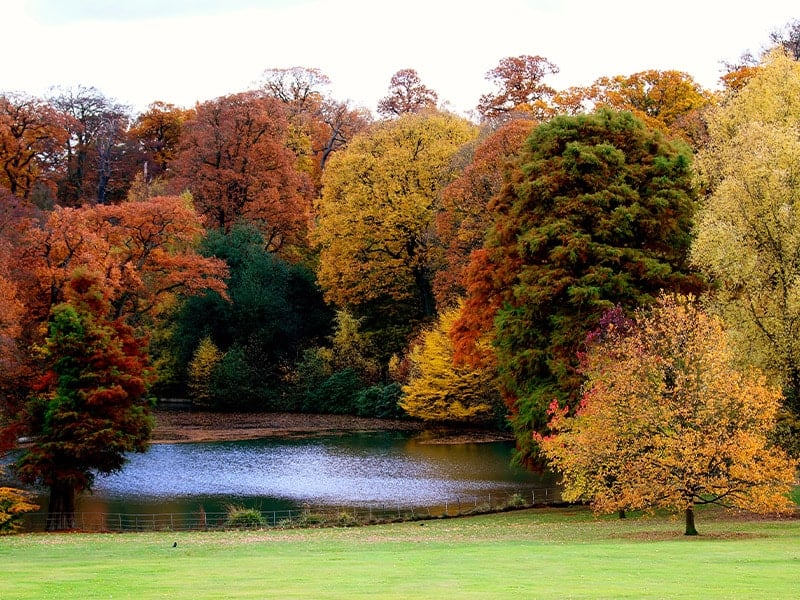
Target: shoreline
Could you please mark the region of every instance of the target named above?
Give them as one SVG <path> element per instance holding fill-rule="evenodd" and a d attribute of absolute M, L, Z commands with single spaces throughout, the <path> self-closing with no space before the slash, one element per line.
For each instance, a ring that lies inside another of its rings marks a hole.
<path fill-rule="evenodd" d="M 155 424 L 150 441 L 152 444 L 237 441 L 265 438 L 289 438 L 371 432 L 392 431 L 418 434 L 422 442 L 433 444 L 478 443 L 514 440 L 511 435 L 503 432 L 473 428 L 455 428 L 433 427 L 420 421 L 396 419 L 383 419 L 359 417 L 347 415 L 330 415 L 291 413 L 224 413 L 156 408 L 152 412 Z"/>

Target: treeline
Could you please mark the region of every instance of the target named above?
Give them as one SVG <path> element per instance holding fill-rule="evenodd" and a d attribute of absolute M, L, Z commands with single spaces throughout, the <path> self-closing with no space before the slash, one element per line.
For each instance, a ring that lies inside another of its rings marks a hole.
<path fill-rule="evenodd" d="M 93 88 L 57 89 L 46 99 L 11 93 L 0 95 L 0 242 L 2 431 L 6 445 L 21 435 L 49 440 L 27 453 L 17 470 L 24 479 L 79 491 L 90 485 L 93 473 L 118 470 L 124 452 L 140 448 L 149 435 L 148 397 L 186 395 L 203 405 L 224 410 L 314 411 L 513 426 L 523 460 L 538 457 L 536 432 L 546 432 L 551 401 L 574 408 L 581 399 L 580 357 L 587 338 L 611 308 L 631 313 L 667 291 L 699 296 L 730 325 L 743 361 L 760 367 L 784 390 L 788 432 L 795 425 L 800 387 L 797 340 L 795 178 L 800 67 L 797 61 L 800 26 L 796 21 L 772 36 L 773 50 L 728 67 L 721 91 L 704 90 L 684 72 L 651 71 L 599 79 L 588 87 L 555 90 L 545 81 L 558 67 L 541 56 L 508 57 L 486 75 L 497 90 L 480 98 L 474 122 L 440 109 L 436 92 L 426 87 L 412 68 L 395 73 L 376 120 L 369 111 L 327 96 L 325 74 L 309 68 L 268 69 L 257 89 L 216 98 L 187 109 L 156 102 L 137 117 Z M 69 511 L 70 493 L 54 499 Z"/>

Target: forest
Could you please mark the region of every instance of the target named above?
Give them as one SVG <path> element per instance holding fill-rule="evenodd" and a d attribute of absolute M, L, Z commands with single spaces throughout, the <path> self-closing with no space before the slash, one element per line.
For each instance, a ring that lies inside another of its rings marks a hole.
<path fill-rule="evenodd" d="M 184 108 L 156 101 L 139 115 L 92 87 L 53 88 L 47 98 L 0 92 L 0 452 L 16 447 L 18 439 L 35 440 L 14 468 L 22 481 L 51 487 L 51 512 L 70 514 L 76 494 L 90 488 L 95 475 L 120 470 L 126 453 L 145 449 L 152 424 L 149 413 L 157 398 L 189 398 L 195 406 L 221 411 L 279 411 L 405 418 L 513 430 L 519 461 L 535 469 L 548 461 L 577 476 L 574 496 L 595 498 L 612 511 L 656 502 L 644 493 L 618 492 L 619 468 L 611 483 L 577 447 L 602 448 L 606 461 L 643 473 L 640 451 L 619 449 L 649 399 L 657 403 L 646 419 L 667 420 L 665 398 L 686 398 L 676 411 L 695 434 L 729 414 L 754 415 L 723 427 L 750 428 L 725 460 L 756 464 L 765 481 L 735 480 L 737 490 L 793 477 L 787 462 L 800 449 L 800 204 L 800 21 L 773 32 L 769 50 L 725 66 L 719 90 L 704 90 L 686 72 L 654 70 L 599 78 L 589 86 L 557 91 L 546 82 L 559 68 L 543 56 L 504 57 L 486 76 L 495 89 L 478 100 L 473 120 L 451 113 L 411 67 L 395 73 L 375 113 L 327 95 L 328 76 L 314 68 L 266 69 L 257 87 Z M 685 406 L 698 395 L 743 400 L 685 416 Z M 721 374 L 743 373 L 741 387 L 708 393 Z M 635 404 L 604 414 L 591 400 L 618 398 Z M 672 336 L 709 327 L 690 357 L 686 339 Z M 688 485 L 677 503 L 708 499 L 708 492 Z M 590 429 L 612 431 L 611 422 L 630 425 L 615 441 Z M 682 380 L 711 374 L 701 393 Z M 688 460 L 709 451 L 707 437 Z"/>

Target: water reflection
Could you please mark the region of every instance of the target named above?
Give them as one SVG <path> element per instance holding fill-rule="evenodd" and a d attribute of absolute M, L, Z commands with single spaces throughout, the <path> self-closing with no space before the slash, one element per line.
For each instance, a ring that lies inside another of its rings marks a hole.
<path fill-rule="evenodd" d="M 505 442 L 443 445 L 423 443 L 420 438 L 398 433 L 367 433 L 342 436 L 331 436 L 292 440 L 269 439 L 234 442 L 153 445 L 145 454 L 132 455 L 123 472 L 96 480 L 94 498 L 85 498 L 87 504 L 101 502 L 109 508 L 134 503 L 142 510 L 163 510 L 169 503 L 241 501 L 256 502 L 264 509 L 308 503 L 314 505 L 368 505 L 401 504 L 405 506 L 423 506 L 451 502 L 473 495 L 520 491 L 552 484 L 550 480 L 510 466 L 512 446 Z"/>

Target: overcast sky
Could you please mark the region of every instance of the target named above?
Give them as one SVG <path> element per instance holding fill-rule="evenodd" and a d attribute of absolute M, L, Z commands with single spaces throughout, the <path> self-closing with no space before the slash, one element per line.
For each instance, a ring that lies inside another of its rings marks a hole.
<path fill-rule="evenodd" d="M 625 75 L 648 69 L 675 69 L 687 72 L 706 88 L 716 88 L 723 61 L 735 61 L 744 51 L 758 52 L 767 44 L 770 32 L 800 17 L 798 0 L 671 0 L 663 3 L 644 0 L 321 0 L 0 0 L 5 55 L 0 64 L 0 91 L 46 95 L 49 86 L 94 86 L 106 95 L 139 111 L 157 99 L 188 107 L 200 101 L 252 88 L 265 69 L 297 66 L 321 69 L 332 81 L 329 93 L 339 100 L 349 99 L 374 111 L 379 98 L 386 95 L 391 76 L 400 69 L 412 67 L 452 110 L 465 114 L 475 107 L 480 95 L 492 89 L 484 75 L 504 57 L 527 54 L 544 56 L 560 68 L 560 73 L 546 80 L 556 88 L 589 84 L 601 75 Z"/>

